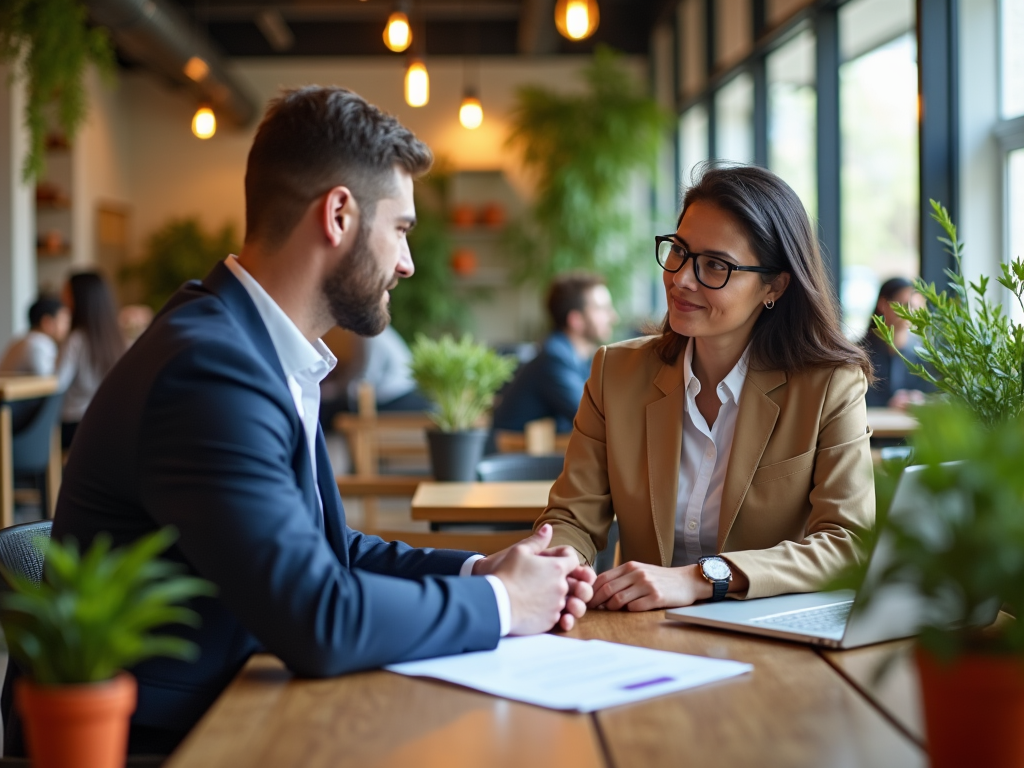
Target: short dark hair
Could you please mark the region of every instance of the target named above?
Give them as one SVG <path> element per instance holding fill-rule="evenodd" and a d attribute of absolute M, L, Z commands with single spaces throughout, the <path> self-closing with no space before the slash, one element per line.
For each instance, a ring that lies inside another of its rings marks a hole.
<path fill-rule="evenodd" d="M 62 301 L 57 297 L 50 295 L 40 295 L 37 299 L 30 307 L 28 311 L 28 319 L 31 328 L 38 328 L 45 317 L 55 317 L 64 307 Z"/>
<path fill-rule="evenodd" d="M 351 189 L 367 220 L 372 219 L 376 203 L 393 190 L 393 169 L 397 165 L 415 177 L 428 171 L 433 159 L 430 149 L 396 120 L 351 91 L 338 87 L 310 86 L 286 90 L 270 103 L 249 152 L 245 180 L 246 218 L 245 242 L 259 239 L 278 246 L 289 236 L 311 203 L 333 187 L 343 185 Z"/>
<path fill-rule="evenodd" d="M 890 301 L 894 301 L 897 294 L 909 288 L 914 288 L 914 283 L 910 280 L 904 277 L 892 277 L 884 282 L 880 287 L 877 303 L 883 300 Z"/>
<path fill-rule="evenodd" d="M 567 327 L 567 319 L 570 312 L 574 311 L 583 311 L 586 305 L 587 293 L 595 287 L 606 285 L 606 279 L 599 275 L 585 272 L 572 272 L 557 276 L 552 282 L 548 291 L 546 304 L 553 327 L 558 331 L 564 331 Z"/>
<path fill-rule="evenodd" d="M 794 371 L 812 367 L 848 365 L 861 368 L 870 383 L 874 379 L 870 362 L 864 351 L 846 338 L 842 331 L 838 303 L 829 281 L 817 240 L 802 202 L 792 188 L 771 171 L 757 166 L 718 166 L 709 161 L 696 169 L 694 183 L 686 190 L 677 228 L 689 206 L 698 201 L 714 205 L 735 217 L 741 223 L 760 265 L 774 272 L 760 276 L 768 284 L 785 271 L 791 276 L 788 288 L 773 309 L 762 311 L 752 329 L 750 366 L 756 369 Z M 688 339 L 673 331 L 667 314 L 655 347 L 663 362 L 673 364 L 687 344 Z"/>

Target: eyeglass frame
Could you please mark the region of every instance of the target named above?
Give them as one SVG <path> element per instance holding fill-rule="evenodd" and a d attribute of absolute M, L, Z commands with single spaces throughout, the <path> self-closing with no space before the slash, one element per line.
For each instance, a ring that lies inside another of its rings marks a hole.
<path fill-rule="evenodd" d="M 737 265 L 711 254 L 690 251 L 687 247 L 679 242 L 675 234 L 655 236 L 656 245 L 655 250 L 656 261 L 663 270 L 672 274 L 678 273 L 692 258 L 694 265 L 694 276 L 701 285 L 711 290 L 720 290 L 726 286 L 734 271 L 752 272 L 766 274 L 779 274 L 781 270 L 776 270 L 764 267 L 756 267 Z M 719 286 L 708 286 L 700 277 L 696 265 L 696 256 L 704 256 L 726 266 L 728 271 L 725 281 Z M 668 242 L 683 249 L 684 257 L 678 268 L 671 270 L 664 266 L 658 257 L 661 242 Z"/>

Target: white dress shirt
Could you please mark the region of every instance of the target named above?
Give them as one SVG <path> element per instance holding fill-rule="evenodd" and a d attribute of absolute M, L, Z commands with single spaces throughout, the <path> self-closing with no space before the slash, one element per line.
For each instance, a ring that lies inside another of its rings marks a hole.
<path fill-rule="evenodd" d="M 7 372 L 12 372 L 42 376 L 49 376 L 55 374 L 58 351 L 58 345 L 51 337 L 41 331 L 35 330 L 30 330 L 27 335 L 12 343 L 0 363 L 0 370 Z"/>
<path fill-rule="evenodd" d="M 317 479 L 315 450 L 320 404 L 320 383 L 337 364 L 337 359 L 321 339 L 317 339 L 313 344 L 308 341 L 294 323 L 259 283 L 241 265 L 232 254 L 224 263 L 249 294 L 268 332 L 282 368 L 297 411 L 304 428 L 314 483 Z M 510 632 L 511 616 L 510 599 L 506 588 L 499 578 L 490 575 L 486 577 L 494 592 L 499 614 L 501 637 Z M 466 560 L 461 569 L 460 576 L 471 576 L 473 564 L 483 556 L 475 555 Z M 318 485 L 315 485 L 322 515 L 323 507 Z"/>
<path fill-rule="evenodd" d="M 685 394 L 682 443 L 676 511 L 675 542 L 672 565 L 676 567 L 695 564 L 703 556 L 716 554 L 722 492 L 733 441 L 740 398 L 748 369 L 749 347 L 726 377 L 718 384 L 716 393 L 722 405 L 711 428 L 695 404 L 702 385 L 692 371 L 694 341 L 691 337 L 684 352 L 684 386 Z"/>

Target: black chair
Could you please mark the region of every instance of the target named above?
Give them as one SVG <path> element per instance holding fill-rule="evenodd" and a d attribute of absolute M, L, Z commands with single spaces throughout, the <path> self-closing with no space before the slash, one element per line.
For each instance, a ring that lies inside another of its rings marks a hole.
<path fill-rule="evenodd" d="M 16 487 L 27 487 L 39 491 L 43 516 L 48 514 L 49 502 L 46 479 L 50 459 L 52 435 L 60 417 L 63 395 L 59 393 L 41 399 L 33 414 L 12 434 L 12 466 Z"/>
<path fill-rule="evenodd" d="M 477 463 L 476 471 L 478 479 L 485 482 L 555 480 L 561 474 L 564 464 L 564 456 L 559 454 L 533 455 L 514 453 L 491 455 Z"/>
<path fill-rule="evenodd" d="M 46 520 L 16 525 L 0 530 L 0 564 L 8 571 L 28 578 L 37 584 L 41 582 L 43 571 L 43 555 L 35 545 L 35 540 L 40 537 L 50 538 L 52 521 Z M 7 583 L 0 578 L 0 589 L 8 589 Z"/>

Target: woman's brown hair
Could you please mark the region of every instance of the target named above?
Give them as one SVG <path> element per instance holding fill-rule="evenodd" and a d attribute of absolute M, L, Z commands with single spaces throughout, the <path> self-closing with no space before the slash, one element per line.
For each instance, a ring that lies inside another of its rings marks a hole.
<path fill-rule="evenodd" d="M 841 330 L 839 309 L 827 277 L 817 241 L 805 210 L 796 193 L 774 173 L 756 166 L 736 166 L 716 167 L 707 163 L 700 169 L 695 183 L 687 189 L 677 227 L 690 205 L 698 201 L 714 205 L 732 215 L 741 223 L 760 265 L 772 269 L 774 274 L 762 274 L 762 280 L 769 284 L 779 273 L 788 272 L 791 277 L 788 288 L 772 309 L 762 311 L 752 330 L 750 364 L 754 369 L 795 371 L 809 367 L 849 365 L 859 367 L 871 383 L 873 377 L 870 362 L 863 350 L 845 338 Z M 689 339 L 672 330 L 667 314 L 654 347 L 664 363 L 673 365 Z"/>

